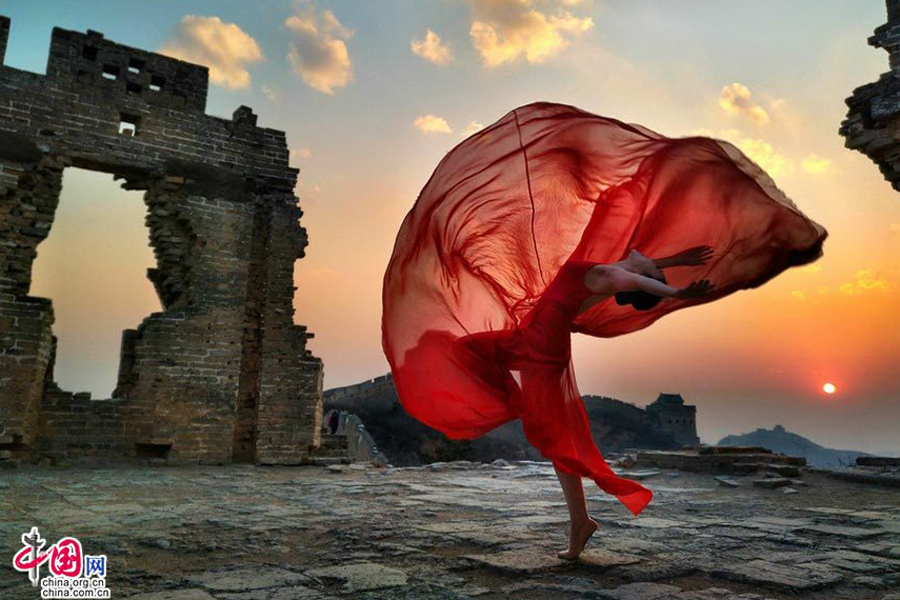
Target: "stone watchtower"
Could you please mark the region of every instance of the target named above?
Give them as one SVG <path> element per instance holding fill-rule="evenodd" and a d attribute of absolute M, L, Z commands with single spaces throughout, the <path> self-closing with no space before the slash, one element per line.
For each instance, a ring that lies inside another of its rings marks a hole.
<path fill-rule="evenodd" d="M 696 407 L 692 405 L 686 405 L 681 395 L 661 393 L 655 401 L 646 407 L 646 412 L 657 419 L 662 430 L 673 438 L 675 442 L 684 446 L 698 446 L 700 442 L 696 429 Z"/>
<path fill-rule="evenodd" d="M 11 21 L 0 16 L 0 460 L 17 456 L 137 458 L 143 456 L 183 461 L 299 463 L 319 441 L 323 363 L 306 349 L 307 329 L 293 323 L 293 266 L 308 244 L 294 188 L 298 171 L 290 167 L 284 132 L 257 126 L 253 110 L 241 106 L 230 120 L 206 115 L 207 68 L 111 42 L 100 33 L 53 30 L 45 76 L 2 65 Z M 51 300 L 29 296 L 33 261 L 55 218 L 63 170 L 70 165 L 114 174 L 126 189 L 144 190 L 150 241 L 157 263 L 148 273 L 164 309 L 145 318 L 136 329 L 123 331 L 118 383 L 111 399 L 99 400 L 61 390 L 53 381 L 55 341 Z"/>

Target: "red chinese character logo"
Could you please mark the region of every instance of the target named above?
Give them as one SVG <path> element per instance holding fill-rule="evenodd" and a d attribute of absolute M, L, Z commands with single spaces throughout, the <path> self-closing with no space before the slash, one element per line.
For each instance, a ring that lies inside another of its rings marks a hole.
<path fill-rule="evenodd" d="M 76 578 L 81 576 L 83 564 L 82 545 L 76 538 L 67 537 L 60 540 L 51 550 L 50 562 L 49 566 L 50 570 L 54 575 L 72 578 Z"/>
<path fill-rule="evenodd" d="M 32 527 L 29 533 L 23 534 L 21 538 L 24 547 L 14 556 L 13 563 L 15 569 L 22 572 L 27 572 L 31 581 L 33 586 L 37 587 L 40 579 L 40 566 L 50 557 L 50 552 L 40 553 L 46 542 L 40 535 L 37 527 Z"/>

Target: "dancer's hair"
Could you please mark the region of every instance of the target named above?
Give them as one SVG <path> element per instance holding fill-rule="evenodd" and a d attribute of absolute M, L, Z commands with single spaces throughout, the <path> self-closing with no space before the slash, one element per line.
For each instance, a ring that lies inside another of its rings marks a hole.
<path fill-rule="evenodd" d="M 615 294 L 615 300 L 618 305 L 631 305 L 637 310 L 650 310 L 659 304 L 663 297 L 646 292 L 642 290 L 634 290 L 636 291 L 619 292 Z M 665 276 L 661 274 L 659 277 L 652 275 L 646 275 L 664 283 L 667 283 Z"/>

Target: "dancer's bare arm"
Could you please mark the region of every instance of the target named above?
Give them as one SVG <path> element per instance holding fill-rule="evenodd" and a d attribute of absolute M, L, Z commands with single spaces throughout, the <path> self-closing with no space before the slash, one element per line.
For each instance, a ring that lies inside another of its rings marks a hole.
<path fill-rule="evenodd" d="M 658 269 L 681 266 L 695 266 L 704 264 L 710 260 L 713 255 L 713 249 L 708 245 L 692 247 L 668 257 L 656 259 L 650 259 Z"/>
<path fill-rule="evenodd" d="M 655 279 L 613 266 L 600 265 L 589 270 L 585 282 L 588 288 L 595 293 L 612 295 L 621 292 L 640 290 L 659 296 L 668 298 L 691 299 L 701 298 L 712 293 L 714 287 L 707 279 L 694 282 L 683 288 L 675 288 Z"/>

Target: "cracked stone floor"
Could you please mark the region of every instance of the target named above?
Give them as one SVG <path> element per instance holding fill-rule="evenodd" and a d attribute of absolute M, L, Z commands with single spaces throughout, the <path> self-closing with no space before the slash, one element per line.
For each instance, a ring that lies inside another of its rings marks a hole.
<path fill-rule="evenodd" d="M 565 542 L 566 515 L 561 493 L 548 463 L 493 464 L 449 463 L 422 468 L 380 469 L 364 466 L 267 468 L 248 466 L 21 470 L 0 472 L 0 599 L 33 600 L 41 596 L 10 564 L 22 534 L 37 525 L 50 545 L 63 536 L 79 537 L 86 553 L 108 555 L 107 584 L 114 598 L 134 597 L 144 600 L 325 600 L 330 598 L 405 599 L 593 598 L 604 600 L 720 600 L 807 599 L 900 600 L 900 490 L 843 482 L 806 472 L 796 494 L 754 487 L 749 475 L 735 489 L 719 485 L 711 476 L 667 470 L 644 480 L 656 498 L 638 519 L 586 480 L 590 510 L 601 525 L 582 561 L 567 564 L 554 557 Z"/>

